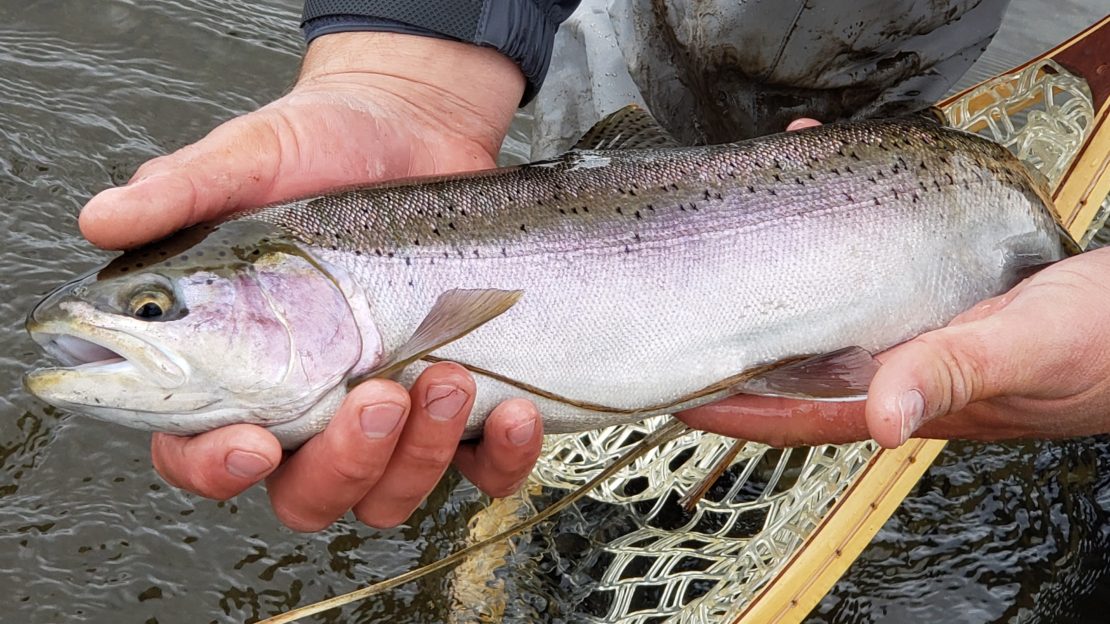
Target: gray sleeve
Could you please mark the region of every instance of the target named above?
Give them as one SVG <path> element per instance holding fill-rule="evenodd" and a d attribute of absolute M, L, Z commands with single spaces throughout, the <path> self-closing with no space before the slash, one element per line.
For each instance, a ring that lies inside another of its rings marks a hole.
<path fill-rule="evenodd" d="M 558 27 L 578 6 L 578 0 L 306 0 L 301 25 L 308 42 L 324 34 L 357 31 L 393 32 L 436 37 L 487 46 L 498 50 L 519 64 L 527 82 L 524 101 L 529 101 L 543 83 L 550 61 L 554 38 Z"/>

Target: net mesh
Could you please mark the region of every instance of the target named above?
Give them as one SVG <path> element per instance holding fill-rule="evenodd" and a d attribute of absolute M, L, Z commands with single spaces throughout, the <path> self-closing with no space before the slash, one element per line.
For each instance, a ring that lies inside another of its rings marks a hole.
<path fill-rule="evenodd" d="M 874 456 L 878 447 L 871 442 L 780 450 L 756 444 L 745 445 L 723 478 L 691 514 L 676 516 L 677 498 L 694 486 L 729 449 L 733 441 L 716 435 L 693 432 L 649 453 L 590 494 L 598 501 L 624 506 L 635 527 L 603 545 L 608 563 L 590 590 L 607 607 L 604 614 L 583 616 L 582 621 L 643 623 L 678 622 L 717 622 L 735 618 L 783 567 Z M 1087 85 L 1051 61 L 1042 61 L 1017 74 L 986 83 L 944 109 L 954 126 L 983 134 L 1005 145 L 1055 184 L 1093 127 L 1094 113 Z M 641 423 L 576 434 L 551 436 L 532 479 L 549 488 L 574 489 L 666 420 L 658 417 Z"/>

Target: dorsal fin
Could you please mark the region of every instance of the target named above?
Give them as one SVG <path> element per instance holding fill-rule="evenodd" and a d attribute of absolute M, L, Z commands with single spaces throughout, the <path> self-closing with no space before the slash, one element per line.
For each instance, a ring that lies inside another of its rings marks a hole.
<path fill-rule="evenodd" d="M 585 150 L 602 150 L 668 148 L 680 147 L 679 143 L 665 130 L 658 123 L 647 111 L 637 105 L 633 104 L 624 107 L 608 115 L 596 124 L 575 144 L 574 149 Z"/>

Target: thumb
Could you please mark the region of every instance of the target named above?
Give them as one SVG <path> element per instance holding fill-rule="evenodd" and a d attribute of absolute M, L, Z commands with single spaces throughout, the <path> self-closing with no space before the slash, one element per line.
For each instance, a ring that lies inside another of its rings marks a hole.
<path fill-rule="evenodd" d="M 127 248 L 163 237 L 183 227 L 218 217 L 236 208 L 264 204 L 281 168 L 289 169 L 296 155 L 289 132 L 275 126 L 274 115 L 260 111 L 230 121 L 218 127 L 200 141 L 168 155 L 153 159 L 142 165 L 127 185 L 106 190 L 93 197 L 82 210 L 79 220 L 81 231 L 89 241 L 103 248 Z"/>
<path fill-rule="evenodd" d="M 1000 396 L 1023 387 L 1031 373 L 1029 365 L 1019 365 L 1028 359 L 1028 354 L 1037 352 L 1036 337 L 1033 333 L 1023 336 L 1009 335 L 997 316 L 991 316 L 927 333 L 888 351 L 870 386 L 865 411 L 867 427 L 873 439 L 888 449 L 898 447 L 911 437 L 925 422 L 962 409 L 974 402 Z"/>

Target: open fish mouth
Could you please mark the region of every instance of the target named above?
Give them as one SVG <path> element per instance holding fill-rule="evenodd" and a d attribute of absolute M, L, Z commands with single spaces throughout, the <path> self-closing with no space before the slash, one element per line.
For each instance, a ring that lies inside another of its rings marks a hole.
<path fill-rule="evenodd" d="M 86 339 L 73 335 L 44 333 L 36 335 L 35 339 L 46 352 L 65 367 L 76 368 L 105 366 L 127 361 L 125 357 L 111 349 Z"/>
<path fill-rule="evenodd" d="M 135 378 L 140 376 L 148 383 L 164 388 L 178 387 L 186 378 L 185 369 L 168 353 L 148 341 L 121 331 L 73 321 L 38 321 L 30 318 L 26 326 L 34 340 L 52 357 L 58 361 L 59 366 L 40 368 L 29 373 L 24 381 L 34 393 L 48 400 L 50 398 L 39 391 L 47 389 L 52 384 L 42 383 L 60 378 L 95 377 L 106 379 L 113 374 Z"/>

